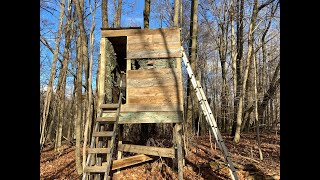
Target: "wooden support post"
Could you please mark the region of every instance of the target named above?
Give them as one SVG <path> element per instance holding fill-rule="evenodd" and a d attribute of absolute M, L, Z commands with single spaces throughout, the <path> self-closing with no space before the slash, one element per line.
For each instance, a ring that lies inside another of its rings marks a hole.
<path fill-rule="evenodd" d="M 126 81 L 127 81 L 128 75 L 128 70 L 131 70 L 131 61 L 132 63 L 131 59 L 127 59 L 126 70 Z M 125 94 L 126 98 L 126 102 L 128 102 L 128 92 L 126 89 L 126 96 Z M 125 81 L 125 83 L 127 87 L 127 82 L 126 83 Z"/>
<path fill-rule="evenodd" d="M 176 137 L 177 151 L 178 167 L 178 178 L 179 180 L 183 180 L 183 159 L 182 144 L 181 131 L 182 127 L 181 123 L 178 123 L 174 126 Z"/>
<path fill-rule="evenodd" d="M 105 52 L 106 46 L 106 38 L 101 38 L 100 43 L 100 59 L 99 74 L 97 75 L 98 81 L 97 88 L 98 98 L 97 107 L 104 103 L 104 92 L 105 80 L 105 76 L 106 68 L 105 70 L 106 64 L 106 50 Z M 95 164 L 98 165 L 100 164 L 101 166 L 101 157 L 95 157 Z M 97 137 L 95 143 L 96 141 L 96 147 L 100 147 L 102 144 L 102 142 L 97 140 L 99 140 L 99 137 Z M 94 175 L 94 179 L 100 179 L 100 175 L 99 174 L 95 174 L 97 175 Z M 101 109 L 99 107 L 97 110 L 97 114 L 100 114 Z M 100 127 L 98 128 L 102 128 L 104 127 Z"/>
<path fill-rule="evenodd" d="M 119 130 L 118 135 L 118 145 L 122 144 L 123 136 L 123 124 L 121 125 L 119 125 L 118 132 Z M 122 159 L 122 151 L 118 151 L 117 158 L 118 160 Z M 120 169 L 118 169 L 116 173 L 117 174 L 121 173 L 120 172 Z"/>

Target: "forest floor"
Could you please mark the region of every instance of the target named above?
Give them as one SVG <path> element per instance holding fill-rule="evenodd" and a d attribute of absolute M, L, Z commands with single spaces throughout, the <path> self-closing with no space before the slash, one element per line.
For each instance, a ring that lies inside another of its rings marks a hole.
<path fill-rule="evenodd" d="M 263 132 L 260 136 L 261 138 L 261 147 L 264 159 L 260 162 L 255 133 L 245 133 L 241 134 L 241 138 L 239 144 L 235 145 L 232 141 L 232 136 L 221 133 L 231 154 L 231 158 L 237 170 L 238 174 L 240 180 L 276 180 L 280 179 L 280 137 L 274 133 Z M 204 179 L 221 180 L 230 179 L 229 171 L 224 162 L 224 159 L 218 147 L 215 151 L 215 145 L 210 143 L 208 135 L 201 137 L 194 137 L 189 140 L 189 149 L 188 153 L 185 157 L 184 175 L 184 179 Z M 54 152 L 52 146 L 45 147 L 40 158 L 40 179 L 50 179 L 69 180 L 79 179 L 76 171 L 75 158 L 75 147 L 70 145 L 62 145 L 61 152 Z M 113 174 L 114 179 L 134 179 L 138 180 L 143 179 L 177 179 L 177 170 L 172 170 L 172 159 L 156 157 L 153 160 L 146 163 L 125 168 L 118 174 Z"/>

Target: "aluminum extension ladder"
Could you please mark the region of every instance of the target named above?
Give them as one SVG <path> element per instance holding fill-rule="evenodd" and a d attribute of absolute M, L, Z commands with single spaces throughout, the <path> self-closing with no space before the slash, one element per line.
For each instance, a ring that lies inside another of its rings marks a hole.
<path fill-rule="evenodd" d="M 182 49 L 182 58 L 187 70 L 188 74 L 188 75 L 193 86 L 197 97 L 201 107 L 203 113 L 211 129 L 219 147 L 221 150 L 224 157 L 227 162 L 230 171 L 231 177 L 234 180 L 238 180 L 238 177 L 235 169 L 231 160 L 228 152 L 218 128 L 210 107 L 207 101 L 207 99 L 201 86 L 200 82 L 196 80 L 192 70 L 191 67 L 190 63 L 187 57 L 183 47 L 181 47 Z"/>

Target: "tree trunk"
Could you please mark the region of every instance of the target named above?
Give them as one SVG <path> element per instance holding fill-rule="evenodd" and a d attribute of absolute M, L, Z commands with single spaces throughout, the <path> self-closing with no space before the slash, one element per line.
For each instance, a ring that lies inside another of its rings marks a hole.
<path fill-rule="evenodd" d="M 191 14 L 190 31 L 191 37 L 189 45 L 192 45 L 189 49 L 190 63 L 195 77 L 198 79 L 197 74 L 196 58 L 197 52 L 197 28 L 198 23 L 197 19 L 198 7 L 198 0 L 192 0 L 191 5 Z M 187 100 L 187 128 L 188 132 L 187 132 L 189 135 L 193 133 L 192 132 L 193 126 L 192 125 L 195 119 L 198 119 L 199 114 L 198 111 L 198 103 L 197 98 L 195 94 L 195 92 L 190 80 L 188 79 Z M 193 96 L 194 102 L 193 104 L 191 96 Z"/>
<path fill-rule="evenodd" d="M 89 134 L 89 129 L 91 128 L 92 120 L 92 111 L 93 105 L 92 100 L 93 102 L 92 91 L 92 67 L 93 59 L 94 41 L 94 37 L 95 21 L 96 3 L 95 4 L 94 9 L 93 11 L 90 3 L 90 12 L 92 15 L 92 23 L 90 35 L 90 53 L 89 70 L 88 89 L 87 99 L 88 105 L 86 117 L 87 120 L 86 121 L 84 132 L 83 152 L 83 160 L 82 162 L 84 167 L 86 163 L 86 148 L 88 140 Z"/>
<path fill-rule="evenodd" d="M 235 15 L 234 14 L 235 10 L 234 5 L 234 0 L 231 0 L 230 4 L 231 10 L 230 18 L 231 24 L 231 54 L 232 64 L 233 82 L 233 95 L 234 99 L 233 111 L 236 112 L 236 101 L 235 99 L 237 98 L 236 94 L 237 90 L 237 54 L 236 44 L 235 37 L 234 20 Z"/>
<path fill-rule="evenodd" d="M 76 157 L 76 166 L 77 172 L 80 176 L 82 173 L 81 154 L 80 155 L 81 141 L 81 130 L 82 110 L 82 69 L 83 61 L 82 63 L 83 58 L 79 55 L 77 59 L 77 64 L 76 77 L 77 75 L 76 84 L 76 114 L 75 118 L 76 126 L 75 131 L 76 129 L 76 149 L 75 153 Z M 82 54 L 80 42 L 81 37 L 79 35 L 77 38 L 77 53 Z M 78 7 L 76 6 L 76 8 L 80 8 Z"/>
<path fill-rule="evenodd" d="M 242 112 L 243 100 L 246 88 L 246 86 L 251 60 L 254 37 L 253 37 L 255 26 L 258 13 L 257 4 L 258 4 L 258 0 L 254 0 L 254 6 L 253 8 L 251 22 L 249 27 L 248 40 L 248 48 L 247 59 L 246 68 L 244 74 L 241 91 L 239 104 L 237 112 L 237 123 L 236 130 L 234 138 L 234 142 L 238 143 L 240 139 L 240 131 L 242 119 Z"/>
<path fill-rule="evenodd" d="M 69 52 L 71 41 L 72 36 L 71 33 L 71 27 L 70 29 L 72 18 L 72 11 L 71 13 L 72 5 L 72 1 L 68 0 L 68 4 L 67 21 L 65 29 L 65 46 L 64 50 L 63 57 L 62 67 L 60 71 L 57 89 L 58 99 L 59 99 L 58 104 L 58 122 L 57 127 L 58 125 L 56 136 L 55 151 L 57 151 L 59 147 L 61 147 L 62 132 L 63 126 L 64 113 L 65 105 L 65 97 L 66 79 L 68 66 L 69 56 Z"/>
<path fill-rule="evenodd" d="M 149 24 L 150 10 L 150 1 L 152 0 L 145 0 L 144 13 L 143 11 L 144 21 L 144 28 L 149 28 Z"/>
<path fill-rule="evenodd" d="M 47 92 L 45 98 L 42 117 L 42 126 L 40 140 L 40 148 L 41 148 L 44 142 L 45 132 L 46 127 L 46 123 L 48 116 L 49 109 L 52 95 L 53 82 L 55 77 L 56 71 L 56 65 L 58 57 L 60 43 L 62 31 L 62 26 L 64 17 L 65 1 L 66 0 L 62 0 L 60 4 L 60 12 L 58 29 L 56 41 L 56 47 L 55 47 L 53 60 L 50 74 L 50 78 L 49 83 L 47 88 Z"/>
<path fill-rule="evenodd" d="M 244 25 L 243 27 L 244 21 L 244 14 L 243 16 L 244 8 L 244 0 L 237 0 L 237 44 L 236 71 L 237 77 L 236 75 L 237 80 L 236 93 L 234 101 L 234 118 L 231 135 L 235 137 L 237 123 L 236 118 L 237 120 L 237 114 L 239 105 L 240 97 L 240 93 L 242 84 L 241 83 L 242 75 L 243 47 L 243 36 Z"/>
<path fill-rule="evenodd" d="M 280 61 L 279 61 L 275 71 L 273 75 L 273 77 L 270 83 L 269 88 L 265 94 L 264 93 L 264 97 L 260 104 L 258 105 L 258 109 L 259 119 L 261 119 L 263 118 L 263 114 L 265 110 L 269 100 L 274 96 L 276 92 L 278 87 L 280 84 L 280 77 L 277 81 L 276 79 L 280 70 Z"/>
<path fill-rule="evenodd" d="M 115 26 L 116 28 L 120 28 L 121 20 L 121 14 L 122 4 L 122 0 L 118 0 L 118 3 L 116 11 Z"/>
<path fill-rule="evenodd" d="M 107 28 L 108 26 L 108 13 L 107 9 L 108 10 L 107 8 L 108 0 L 102 0 L 101 10 L 102 12 L 101 11 L 102 17 L 102 28 Z"/>
<path fill-rule="evenodd" d="M 258 145 L 259 153 L 260 160 L 263 160 L 263 155 L 262 155 L 260 139 L 259 128 L 258 110 L 258 98 L 257 93 L 258 95 L 257 90 L 257 69 L 256 65 L 257 66 L 255 55 L 253 55 L 254 74 L 254 93 L 255 113 L 256 126 L 257 140 Z M 254 52 L 253 48 L 252 46 L 252 51 Z"/>
<path fill-rule="evenodd" d="M 178 24 L 179 20 L 178 18 L 179 16 L 179 0 L 174 0 L 174 10 L 173 23 L 173 27 L 180 27 L 178 26 L 179 22 Z"/>

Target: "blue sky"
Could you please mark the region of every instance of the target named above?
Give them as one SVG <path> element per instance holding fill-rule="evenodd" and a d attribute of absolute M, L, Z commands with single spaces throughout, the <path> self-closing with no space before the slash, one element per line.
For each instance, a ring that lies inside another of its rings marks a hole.
<path fill-rule="evenodd" d="M 121 27 L 135 26 L 139 26 L 143 29 L 143 18 L 144 0 L 123 0 L 121 18 Z M 54 4 L 47 5 L 56 9 L 56 11 L 52 11 L 53 14 L 47 12 L 42 10 L 40 16 L 41 14 L 41 19 L 45 19 L 52 24 L 48 28 L 40 32 L 48 41 L 50 45 L 54 50 L 55 46 L 55 37 L 57 29 L 60 7 Z M 97 88 L 95 84 L 96 80 L 95 78 L 96 72 L 97 60 L 99 53 L 100 37 L 101 29 L 101 0 L 100 0 L 98 6 L 95 17 L 96 28 L 95 31 L 95 48 L 99 48 L 95 52 L 94 56 L 93 75 L 93 89 Z M 42 49 L 40 61 L 43 66 L 40 73 L 40 83 L 42 84 L 49 81 L 48 80 L 50 73 L 51 63 L 52 65 L 53 54 L 46 48 Z M 108 0 L 108 12 L 109 26 L 112 26 L 111 22 L 113 21 L 114 8 L 113 1 Z M 153 8 L 151 4 L 150 28 L 159 28 L 159 20 L 152 18 L 153 12 L 152 14 Z M 63 37 L 60 43 L 60 53 L 62 53 L 64 48 L 64 39 Z M 72 84 L 73 79 L 71 76 L 67 78 L 67 86 Z M 85 28 L 89 29 L 91 28 L 91 24 L 87 24 Z M 90 10 L 89 8 L 85 11 L 87 15 Z M 56 78 L 59 74 L 59 70 L 56 71 Z M 87 8 L 89 1 L 85 1 Z M 91 21 L 91 16 L 86 17 Z M 60 66 L 59 60 L 56 67 Z M 173 0 L 169 1 L 173 4 Z M 56 84 L 57 80 L 53 83 Z M 40 21 L 42 28 L 42 22 Z M 71 66 L 68 68 L 71 69 Z M 73 88 L 69 88 L 70 90 Z M 90 1 L 93 2 L 93 0 Z"/>

